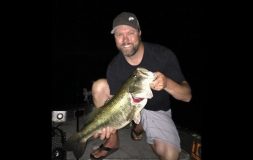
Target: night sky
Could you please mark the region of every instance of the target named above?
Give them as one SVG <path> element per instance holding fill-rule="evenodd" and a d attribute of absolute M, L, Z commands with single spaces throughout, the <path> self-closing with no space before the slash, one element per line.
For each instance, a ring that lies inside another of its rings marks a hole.
<path fill-rule="evenodd" d="M 112 57 L 118 53 L 114 41 L 113 35 L 110 34 L 114 17 L 122 11 L 127 11 L 135 13 L 139 21 L 142 32 L 142 40 L 148 42 L 159 43 L 173 50 L 178 58 L 182 71 L 192 88 L 192 93 L 193 97 L 191 103 L 186 103 L 173 100 L 172 103 L 173 115 L 175 122 L 185 127 L 195 130 L 200 131 L 201 127 L 202 114 L 202 110 L 207 101 L 207 83 L 204 79 L 203 75 L 206 71 L 206 67 L 208 55 L 206 50 L 202 44 L 201 23 L 204 17 L 204 13 L 198 1 L 175 3 L 158 1 L 144 4 L 133 1 L 115 1 L 105 2 L 95 1 L 89 2 L 81 0 L 75 1 L 53 1 L 52 6 L 52 88 L 52 105 L 53 109 L 74 104 L 82 103 L 83 98 L 82 91 L 84 87 L 90 90 L 92 82 L 99 78 L 105 77 L 106 68 Z"/>

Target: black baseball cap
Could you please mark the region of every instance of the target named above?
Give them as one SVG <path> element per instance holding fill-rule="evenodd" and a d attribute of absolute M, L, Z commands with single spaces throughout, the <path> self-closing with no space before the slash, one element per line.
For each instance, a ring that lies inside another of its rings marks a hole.
<path fill-rule="evenodd" d="M 120 13 L 119 15 L 117 15 L 113 21 L 113 28 L 111 32 L 111 34 L 114 34 L 116 27 L 120 25 L 128 25 L 138 30 L 140 30 L 140 28 L 138 20 L 135 14 L 128 12 L 124 12 Z"/>

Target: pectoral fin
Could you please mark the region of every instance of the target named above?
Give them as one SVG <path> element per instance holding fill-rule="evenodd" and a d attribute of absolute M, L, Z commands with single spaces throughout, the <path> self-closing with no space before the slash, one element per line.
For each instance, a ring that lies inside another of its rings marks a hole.
<path fill-rule="evenodd" d="M 141 118 L 140 113 L 140 112 L 134 115 L 136 116 L 133 117 L 133 121 L 137 124 L 141 123 L 140 122 L 140 116 Z"/>

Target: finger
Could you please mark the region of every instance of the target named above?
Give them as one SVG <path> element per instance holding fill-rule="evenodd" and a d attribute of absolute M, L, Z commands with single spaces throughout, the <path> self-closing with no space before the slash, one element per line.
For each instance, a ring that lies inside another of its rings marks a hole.
<path fill-rule="evenodd" d="M 115 134 L 116 130 L 117 129 L 112 128 L 112 134 Z"/>
<path fill-rule="evenodd" d="M 154 84 L 153 86 L 152 84 L 151 89 L 156 90 L 156 88 Z"/>
<path fill-rule="evenodd" d="M 152 89 L 156 89 L 157 82 L 155 81 L 153 81 L 150 85 L 150 86 Z"/>
<path fill-rule="evenodd" d="M 154 81 L 158 78 L 159 72 L 154 72 L 154 78 L 155 76 Z"/>
<path fill-rule="evenodd" d="M 97 138 L 98 137 L 98 133 L 97 133 L 93 135 L 93 138 Z"/>
<path fill-rule="evenodd" d="M 103 140 L 105 139 L 105 134 L 106 130 L 107 129 L 103 128 L 100 136 L 100 139 Z"/>
<path fill-rule="evenodd" d="M 101 130 L 100 130 L 92 136 L 95 138 L 98 138 L 101 133 Z"/>
<path fill-rule="evenodd" d="M 106 127 L 106 138 L 108 139 L 109 138 L 111 134 L 111 130 L 110 127 Z"/>

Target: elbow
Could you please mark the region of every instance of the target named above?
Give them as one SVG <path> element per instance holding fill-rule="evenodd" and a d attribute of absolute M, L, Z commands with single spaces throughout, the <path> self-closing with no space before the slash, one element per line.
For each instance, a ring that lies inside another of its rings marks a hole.
<path fill-rule="evenodd" d="M 192 98 L 192 95 L 191 94 L 185 98 L 184 101 L 185 102 L 190 102 Z"/>
<path fill-rule="evenodd" d="M 191 86 L 190 88 L 189 84 L 185 81 L 184 80 L 183 84 L 185 87 L 184 94 L 181 95 L 184 95 L 181 100 L 185 102 L 190 102 L 192 98 Z"/>
<path fill-rule="evenodd" d="M 181 100 L 185 102 L 190 102 L 192 98 L 192 95 L 190 91 L 188 94 L 187 93 L 184 97 L 183 96 Z"/>
<path fill-rule="evenodd" d="M 175 99 L 185 102 L 190 102 L 192 98 L 192 95 L 190 94 L 188 95 L 187 95 L 179 97 L 174 97 Z"/>

